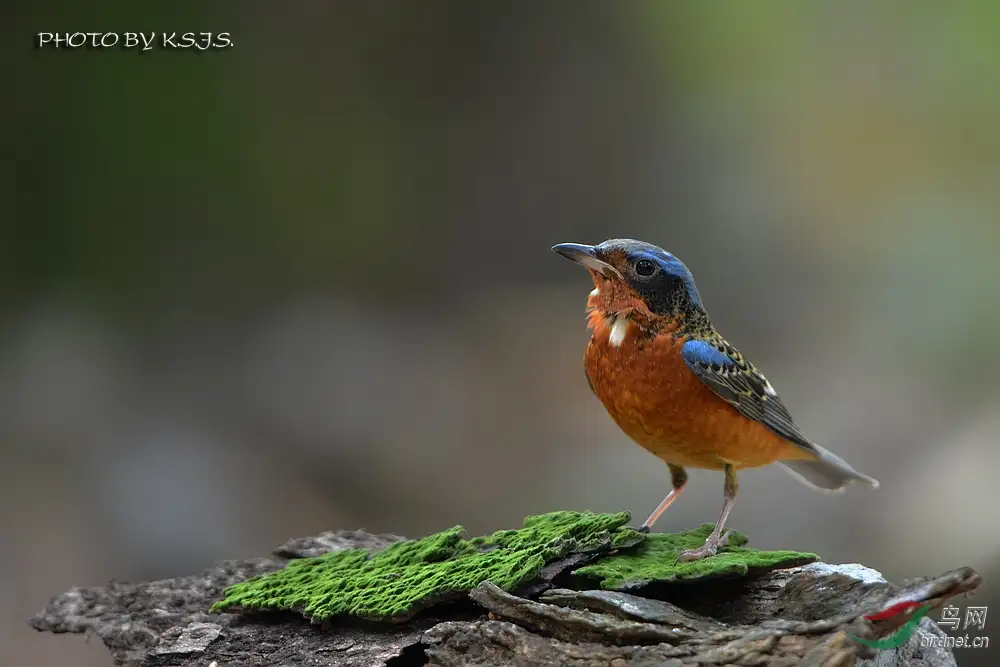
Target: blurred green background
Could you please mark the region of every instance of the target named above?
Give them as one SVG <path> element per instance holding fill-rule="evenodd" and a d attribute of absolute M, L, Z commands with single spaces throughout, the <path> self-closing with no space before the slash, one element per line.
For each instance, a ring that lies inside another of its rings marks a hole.
<path fill-rule="evenodd" d="M 0 665 L 109 665 L 100 643 L 38 635 L 24 623 L 50 596 L 72 585 L 165 577 L 198 570 L 215 560 L 263 554 L 289 537 L 356 527 L 415 536 L 461 523 L 474 533 L 515 526 L 525 514 L 556 509 L 631 510 L 640 521 L 668 490 L 667 468 L 620 433 L 588 390 L 582 372 L 587 275 L 548 251 L 555 242 L 635 237 L 664 246 L 689 263 L 718 328 L 768 374 L 805 431 L 881 481 L 882 489 L 829 497 L 810 492 L 775 467 L 744 473 L 732 523 L 760 546 L 812 549 L 831 562 L 862 562 L 897 580 L 972 565 L 988 582 L 972 604 L 1000 606 L 1000 523 L 997 519 L 1000 421 L 1000 263 L 1000 4 L 871 3 L 457 2 L 134 4 L 99 10 L 38 5 L 5 22 L 13 85 L 1 111 L 6 132 L 0 275 Z M 234 48 L 216 53 L 32 49 L 37 31 L 231 31 Z M 657 526 L 671 531 L 714 520 L 721 502 L 722 476 L 694 470 L 689 490 Z M 957 651 L 961 665 L 996 665 L 995 649 Z"/>

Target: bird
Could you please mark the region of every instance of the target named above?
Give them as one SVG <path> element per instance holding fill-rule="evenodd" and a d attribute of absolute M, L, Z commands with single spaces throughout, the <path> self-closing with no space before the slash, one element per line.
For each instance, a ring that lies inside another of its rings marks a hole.
<path fill-rule="evenodd" d="M 678 257 L 655 245 L 632 239 L 609 239 L 597 245 L 559 243 L 551 250 L 589 270 L 594 286 L 587 299 L 587 321 L 591 336 L 584 354 L 585 375 L 590 388 L 619 428 L 632 440 L 666 463 L 671 477 L 671 490 L 638 529 L 646 533 L 683 491 L 688 483 L 686 468 L 715 470 L 724 472 L 724 505 L 713 529 L 702 547 L 681 552 L 675 562 L 696 561 L 716 555 L 719 548 L 728 545 L 729 531 L 723 532 L 738 492 L 738 471 L 777 463 L 801 481 L 820 491 L 839 492 L 852 483 L 878 489 L 879 481 L 852 468 L 844 459 L 809 439 L 799 427 L 767 378 L 714 328 L 689 269 Z"/>

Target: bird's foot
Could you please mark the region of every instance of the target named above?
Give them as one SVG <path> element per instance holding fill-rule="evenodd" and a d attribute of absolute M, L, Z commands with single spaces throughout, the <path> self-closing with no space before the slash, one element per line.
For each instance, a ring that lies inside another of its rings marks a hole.
<path fill-rule="evenodd" d="M 680 553 L 675 561 L 675 565 L 681 562 L 692 562 L 716 555 L 718 548 L 728 545 L 729 537 L 728 530 L 719 537 L 712 535 L 708 538 L 703 546 L 699 548 L 691 550 L 687 550 Z"/>
<path fill-rule="evenodd" d="M 648 534 L 650 531 L 650 526 L 646 525 L 643 525 L 636 529 L 637 532 L 644 534 Z"/>

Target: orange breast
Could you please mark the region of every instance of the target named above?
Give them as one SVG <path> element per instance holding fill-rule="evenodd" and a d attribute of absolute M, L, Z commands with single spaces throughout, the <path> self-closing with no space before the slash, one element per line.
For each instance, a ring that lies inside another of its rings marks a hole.
<path fill-rule="evenodd" d="M 807 458 L 799 447 L 775 434 L 759 423 L 745 417 L 715 394 L 690 371 L 680 355 L 684 339 L 675 339 L 665 334 L 649 340 L 632 324 L 625 330 L 624 337 L 611 339 L 611 322 L 594 313 L 591 319 L 593 337 L 585 353 L 586 372 L 594 391 L 618 426 L 633 440 L 666 462 L 694 468 L 721 469 L 724 463 L 731 463 L 741 468 L 765 465 L 780 459 Z"/>

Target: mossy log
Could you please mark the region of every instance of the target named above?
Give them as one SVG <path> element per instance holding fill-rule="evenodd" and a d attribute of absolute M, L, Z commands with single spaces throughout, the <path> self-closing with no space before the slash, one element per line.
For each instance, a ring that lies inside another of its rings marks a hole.
<path fill-rule="evenodd" d="M 938 605 L 979 585 L 979 576 L 968 567 L 903 585 L 890 584 L 877 572 L 862 566 L 819 563 L 815 554 L 792 551 L 759 551 L 745 547 L 748 538 L 736 532 L 718 556 L 698 563 L 675 563 L 677 553 L 704 539 L 709 526 L 673 535 L 643 535 L 627 527 L 629 515 L 558 512 L 526 519 L 522 528 L 469 539 L 459 527 L 418 540 L 359 532 L 336 532 L 288 542 L 267 558 L 224 563 L 199 575 L 139 584 L 112 583 L 102 587 L 76 588 L 55 597 L 30 623 L 39 631 L 93 633 L 105 641 L 116 663 L 150 667 L 304 666 L 513 665 L 631 666 L 738 665 L 842 667 L 867 664 L 876 654 L 850 637 L 873 638 L 887 634 L 907 620 L 893 617 L 873 623 L 865 618 L 904 601 Z M 926 617 L 911 638 L 899 648 L 878 650 L 877 665 L 954 666 L 952 652 L 926 640 L 944 633 Z"/>

